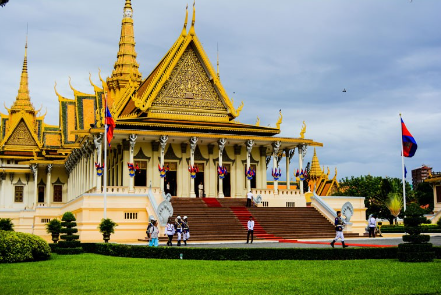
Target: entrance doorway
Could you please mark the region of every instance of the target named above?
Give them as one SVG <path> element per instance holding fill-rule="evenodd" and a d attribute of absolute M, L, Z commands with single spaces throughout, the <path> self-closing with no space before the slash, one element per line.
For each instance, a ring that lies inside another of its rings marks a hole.
<path fill-rule="evenodd" d="M 38 185 L 38 201 L 39 203 L 43 203 L 45 198 L 44 195 L 45 197 L 45 186 L 40 185 L 39 187 Z"/>
<path fill-rule="evenodd" d="M 176 196 L 177 180 L 177 163 L 175 162 L 165 162 L 164 165 L 165 167 L 169 166 L 169 171 L 168 171 L 164 180 L 165 184 L 164 186 L 166 195 L 168 192 L 169 194 L 170 192 L 171 196 Z"/>
<path fill-rule="evenodd" d="M 206 187 L 204 181 L 204 164 L 202 163 L 195 163 L 195 166 L 197 166 L 199 170 L 199 172 L 197 172 L 195 180 L 195 191 L 196 197 L 203 197 L 205 193 L 206 189 Z M 200 188 L 202 188 L 202 192 L 200 192 Z M 201 187 L 199 186 L 202 185 Z"/>
<path fill-rule="evenodd" d="M 223 163 L 223 167 L 226 167 L 228 173 L 225 176 L 223 180 L 223 191 L 224 197 L 231 197 L 231 166 L 232 165 Z M 217 176 L 218 177 L 217 186 L 217 191 L 219 191 L 219 177 Z M 218 176 L 217 172 L 216 170 L 216 173 Z"/>
<path fill-rule="evenodd" d="M 137 164 L 139 168 L 139 170 L 135 173 L 135 177 L 134 184 L 136 186 L 143 186 L 143 187 L 147 186 L 147 161 L 135 161 L 135 168 Z"/>

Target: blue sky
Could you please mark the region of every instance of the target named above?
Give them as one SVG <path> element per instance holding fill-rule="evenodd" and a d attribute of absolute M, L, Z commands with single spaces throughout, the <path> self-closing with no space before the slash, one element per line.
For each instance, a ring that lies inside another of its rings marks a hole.
<path fill-rule="evenodd" d="M 441 172 L 441 30 L 441 0 L 373 0 L 369 1 L 353 0 L 304 0 L 254 1 L 242 0 L 238 1 L 197 1 L 196 6 L 196 32 L 213 64 L 216 62 L 216 48 L 219 43 L 221 81 L 229 95 L 234 99 L 236 107 L 243 101 L 245 105 L 239 118 L 240 122 L 254 124 L 258 115 L 262 125 L 275 126 L 280 108 L 284 114 L 281 136 L 298 137 L 303 120 L 307 125 L 306 137 L 323 143 L 325 147 L 316 149 L 322 166 L 329 166 L 333 174 L 334 168 L 338 167 L 338 178 L 355 175 L 401 176 L 399 112 L 419 145 L 416 156 L 405 161 L 409 171 L 426 164 Z M 0 50 L 1 88 L 0 101 L 9 107 L 17 95 L 23 58 L 27 22 L 29 26 L 28 70 L 31 99 L 36 108 L 47 108 L 46 123 L 58 125 L 58 102 L 53 90 L 54 82 L 58 83 L 57 89 L 64 97 L 74 97 L 67 82 L 70 75 L 74 87 L 84 92 L 93 93 L 88 80 L 90 71 L 98 84 L 97 70 L 101 67 L 103 78 L 109 75 L 116 60 L 124 0 L 64 1 L 12 0 L 0 10 Z M 178 37 L 184 22 L 186 1 L 157 1 L 133 0 L 136 47 L 141 72 L 145 78 Z M 313 153 L 311 148 L 304 161 L 310 161 Z"/>

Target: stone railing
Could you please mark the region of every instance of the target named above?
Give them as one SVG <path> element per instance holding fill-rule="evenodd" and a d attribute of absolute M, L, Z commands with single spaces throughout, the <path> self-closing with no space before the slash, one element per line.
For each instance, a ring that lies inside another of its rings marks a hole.
<path fill-rule="evenodd" d="M 323 199 L 314 192 L 312 197 L 311 198 L 311 206 L 315 208 L 331 222 L 334 223 L 335 219 L 337 215 L 336 211 L 329 206 Z"/>
<path fill-rule="evenodd" d="M 133 192 L 129 192 L 129 187 L 125 186 L 107 186 L 106 189 L 106 193 L 111 194 L 148 194 L 149 189 L 147 188 L 149 187 L 135 187 Z M 154 188 L 155 191 L 160 189 L 158 188 Z"/>
<path fill-rule="evenodd" d="M 300 195 L 300 190 L 294 189 L 295 190 L 287 189 L 278 189 L 278 191 L 277 195 L 284 196 Z M 275 189 L 252 189 L 252 193 L 255 195 L 275 195 L 274 190 Z"/>

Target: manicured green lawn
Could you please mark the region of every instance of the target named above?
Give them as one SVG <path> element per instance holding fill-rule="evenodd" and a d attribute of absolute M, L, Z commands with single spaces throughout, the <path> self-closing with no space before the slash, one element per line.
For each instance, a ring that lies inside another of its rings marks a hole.
<path fill-rule="evenodd" d="M 0 264 L 0 294 L 173 294 L 346 294 L 414 294 L 441 293 L 441 259 L 431 263 L 401 263 L 396 260 L 309 261 L 205 261 L 144 259 L 112 257 L 93 254 L 70 255 L 64 256 L 53 254 L 51 260 L 39 262 L 7 264 Z"/>

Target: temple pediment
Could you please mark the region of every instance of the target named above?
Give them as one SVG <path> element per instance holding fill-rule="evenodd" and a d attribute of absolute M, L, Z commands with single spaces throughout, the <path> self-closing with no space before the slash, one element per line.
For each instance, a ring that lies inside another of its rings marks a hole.
<path fill-rule="evenodd" d="M 29 147 L 30 148 L 35 148 L 39 146 L 39 145 L 36 140 L 35 137 L 28 127 L 24 120 L 22 118 L 7 138 L 5 138 L 5 145 L 4 143 L 5 148 L 11 147 L 16 148 L 18 147 L 23 148 Z"/>

